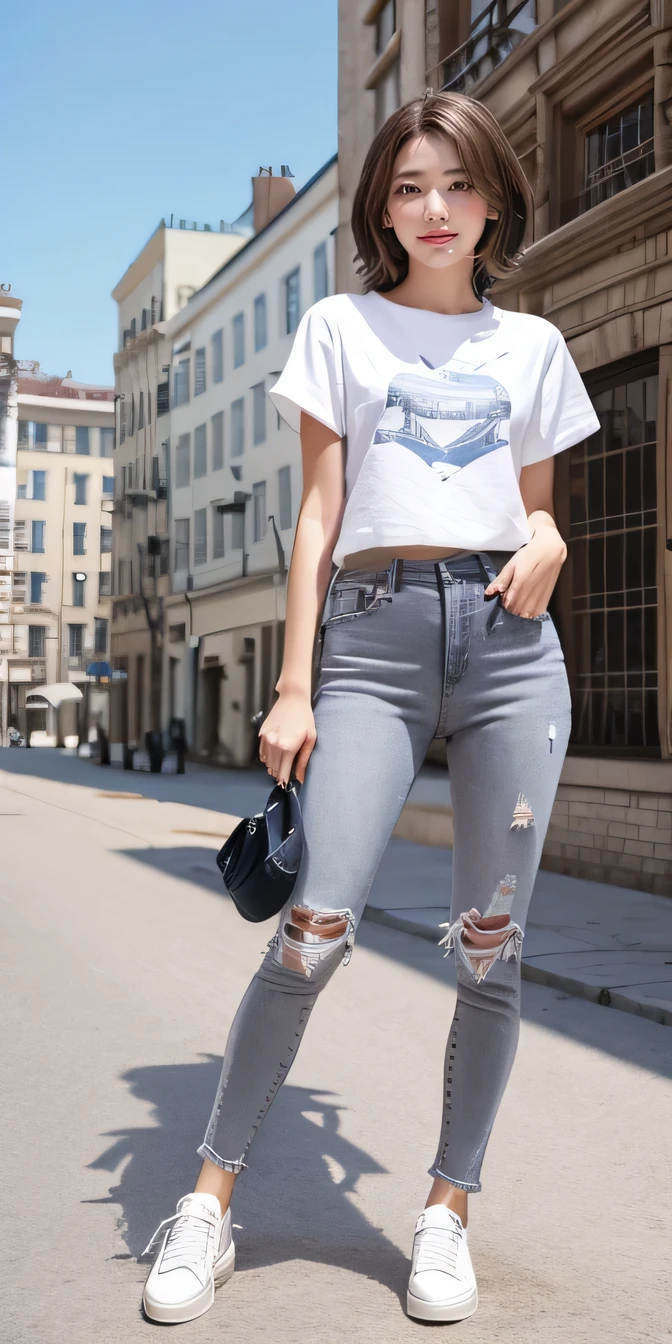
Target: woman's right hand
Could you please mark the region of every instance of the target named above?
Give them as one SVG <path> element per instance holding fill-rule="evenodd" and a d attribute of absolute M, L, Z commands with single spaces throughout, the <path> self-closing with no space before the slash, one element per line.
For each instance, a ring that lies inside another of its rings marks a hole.
<path fill-rule="evenodd" d="M 310 698 L 297 692 L 286 692 L 280 694 L 259 730 L 260 748 L 259 756 L 262 763 L 266 764 L 269 773 L 274 776 L 277 782 L 287 784 L 291 775 L 295 776 L 300 783 L 304 782 L 306 767 L 317 738 L 314 717 Z"/>

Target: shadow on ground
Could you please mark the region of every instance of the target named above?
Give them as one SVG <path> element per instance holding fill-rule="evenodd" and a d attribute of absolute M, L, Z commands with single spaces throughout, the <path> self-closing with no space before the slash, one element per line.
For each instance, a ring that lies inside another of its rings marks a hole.
<path fill-rule="evenodd" d="M 569 1037 L 588 1047 L 598 1049 L 617 1058 L 637 1065 L 663 1077 L 672 1078 L 672 1032 L 670 1028 L 577 998 L 571 998 L 559 990 L 523 983 L 522 1012 L 524 1019 L 546 1029 Z M 384 956 L 454 987 L 455 981 L 453 957 L 445 959 L 438 947 L 433 957 L 431 945 L 426 941 L 367 921 L 365 917 L 358 927 L 357 943 L 378 955 Z M 215 864 L 216 848 L 186 847 L 121 850 L 128 858 L 159 870 L 179 879 L 197 884 L 231 902 Z M 448 915 L 437 910 L 437 925 Z"/>
<path fill-rule="evenodd" d="M 408 1273 L 409 1261 L 381 1231 L 368 1222 L 347 1197 L 363 1174 L 388 1174 L 383 1166 L 340 1134 L 340 1109 L 329 1094 L 286 1084 L 275 1099 L 272 1131 L 262 1129 L 255 1140 L 255 1163 L 237 1181 L 234 1217 L 246 1234 L 239 1238 L 236 1269 L 244 1273 L 283 1261 L 302 1260 L 328 1264 L 363 1274 L 399 1295 Z M 122 1174 L 107 1198 L 86 1202 L 118 1204 L 123 1208 L 118 1228 L 133 1256 L 139 1258 L 159 1222 L 174 1210 L 177 1200 L 193 1186 L 201 1162 L 195 1151 L 201 1142 L 219 1078 L 221 1060 L 209 1055 L 200 1063 L 132 1068 L 122 1075 L 134 1096 L 151 1104 L 156 1125 L 110 1132 L 111 1143 L 89 1166 L 93 1169 Z"/>

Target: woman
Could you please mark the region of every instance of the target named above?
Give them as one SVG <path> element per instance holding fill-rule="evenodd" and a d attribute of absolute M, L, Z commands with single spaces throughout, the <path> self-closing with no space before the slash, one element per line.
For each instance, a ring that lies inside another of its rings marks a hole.
<path fill-rule="evenodd" d="M 478 1294 L 466 1239 L 468 1195 L 479 1190 L 482 1158 L 515 1055 L 520 1017 L 520 958 L 525 920 L 570 731 L 570 697 L 561 646 L 547 607 L 567 552 L 553 519 L 553 456 L 597 430 L 599 423 L 559 330 L 541 317 L 499 309 L 483 296 L 492 272 L 512 272 L 528 218 L 529 193 L 516 156 L 487 109 L 464 95 L 438 93 L 405 106 L 388 119 L 369 150 L 354 203 L 352 222 L 365 294 L 324 298 L 303 315 L 287 365 L 270 395 L 302 437 L 303 493 L 288 584 L 285 649 L 276 702 L 260 729 L 260 757 L 275 780 L 300 779 L 306 848 L 294 891 L 232 1024 L 195 1190 L 180 1200 L 144 1290 L 145 1311 L 155 1320 L 185 1321 L 208 1309 L 216 1287 L 233 1273 L 230 1198 L 255 1134 L 289 1070 L 317 995 L 341 962 L 346 965 L 373 878 L 409 791 L 433 738 L 445 738 L 455 827 L 451 919 L 441 943 L 457 955 L 457 1003 L 446 1047 L 442 1119 L 428 1200 L 416 1223 L 408 1297 L 408 1314 L 426 1320 L 454 1322 L 475 1312 Z M 311 695 L 315 633 L 320 617 L 319 678 Z"/>

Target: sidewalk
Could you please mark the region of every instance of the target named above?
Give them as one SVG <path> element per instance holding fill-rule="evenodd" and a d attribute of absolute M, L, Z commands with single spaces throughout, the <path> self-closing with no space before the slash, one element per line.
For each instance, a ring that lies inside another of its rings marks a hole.
<path fill-rule="evenodd" d="M 523 944 L 523 977 L 555 987 L 561 991 L 672 1026 L 672 899 L 631 889 L 574 878 L 539 869 Z M 9 772 L 14 789 L 51 797 L 50 782 L 65 784 L 59 803 L 69 808 L 68 786 L 75 787 L 77 811 L 133 834 L 151 847 L 195 847 L 215 851 L 241 817 L 262 809 L 271 787 L 267 773 L 258 767 L 241 772 L 191 765 L 184 776 L 157 776 L 106 769 L 53 750 L 0 750 L 0 770 Z M 365 917 L 437 944 L 442 935 L 437 926 L 449 919 L 452 881 L 452 825 L 448 773 L 431 764 L 420 770 L 372 885 Z"/>
<path fill-rule="evenodd" d="M 659 1023 L 672 1026 L 672 900 L 636 890 L 566 876 L 539 869 L 523 944 L 522 976 L 600 1004 L 643 1016 Z M 448 919 L 452 882 L 452 849 L 417 843 L 394 834 L 373 882 L 365 917 L 438 944 L 443 932 L 437 926 Z M 444 771 L 424 766 L 410 791 L 407 817 L 398 828 L 406 835 L 434 831 L 440 824 L 452 836 L 449 781 Z"/>

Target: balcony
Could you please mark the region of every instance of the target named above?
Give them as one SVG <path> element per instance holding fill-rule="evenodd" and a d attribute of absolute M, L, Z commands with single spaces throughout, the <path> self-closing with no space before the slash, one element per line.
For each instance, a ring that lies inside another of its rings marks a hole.
<path fill-rule="evenodd" d="M 559 227 L 579 217 L 598 205 L 643 180 L 655 171 L 655 164 L 653 138 L 651 138 L 604 164 L 591 175 L 591 179 L 582 192 L 578 196 L 561 203 L 559 210 Z"/>
<path fill-rule="evenodd" d="M 474 21 L 469 38 L 442 63 L 441 72 L 442 81 L 441 91 L 467 93 L 497 68 L 511 53 L 537 26 L 535 0 L 513 0 L 491 0 Z"/>

